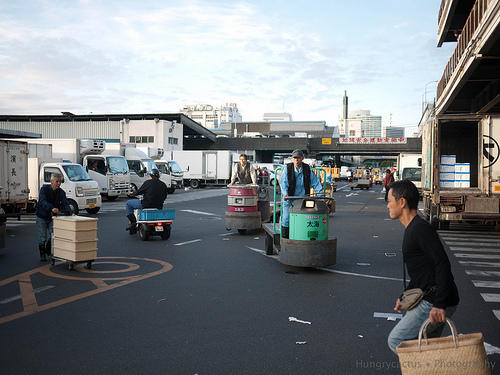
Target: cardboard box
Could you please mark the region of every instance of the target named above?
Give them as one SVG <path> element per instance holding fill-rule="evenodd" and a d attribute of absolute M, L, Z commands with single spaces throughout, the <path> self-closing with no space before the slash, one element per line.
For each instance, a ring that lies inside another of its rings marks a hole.
<path fill-rule="evenodd" d="M 93 240 L 89 241 L 73 241 L 60 238 L 54 237 L 53 241 L 54 245 L 54 249 L 56 247 L 60 249 L 74 252 L 87 251 L 97 249 L 97 237 Z"/>
<path fill-rule="evenodd" d="M 441 164 L 456 164 L 456 155 L 441 155 Z"/>
<path fill-rule="evenodd" d="M 54 252 L 53 256 L 57 258 L 73 261 L 86 261 L 93 260 L 97 259 L 97 249 L 85 251 L 75 252 L 66 250 L 59 248 L 54 245 Z"/>
<path fill-rule="evenodd" d="M 72 241 L 91 241 L 96 239 L 97 235 L 97 229 L 85 230 L 77 230 L 79 231 L 67 229 L 53 228 L 54 237 Z"/>
<path fill-rule="evenodd" d="M 89 230 L 93 229 L 97 230 L 97 218 L 93 218 L 78 216 L 65 216 L 59 217 L 53 217 L 53 228 L 72 230 Z"/>

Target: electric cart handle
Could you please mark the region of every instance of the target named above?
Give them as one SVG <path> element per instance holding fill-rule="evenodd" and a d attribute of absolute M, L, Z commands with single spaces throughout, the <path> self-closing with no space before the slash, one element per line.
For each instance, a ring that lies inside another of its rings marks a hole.
<path fill-rule="evenodd" d="M 296 200 L 301 199 L 314 200 L 319 199 L 317 200 L 322 200 L 333 201 L 334 199 L 333 197 L 319 196 L 310 196 L 306 195 L 304 196 L 288 196 L 284 197 L 284 200 Z"/>
<path fill-rule="evenodd" d="M 260 186 L 257 184 L 242 184 L 236 183 L 232 185 L 227 185 L 228 188 L 236 187 L 239 188 L 254 188 Z"/>

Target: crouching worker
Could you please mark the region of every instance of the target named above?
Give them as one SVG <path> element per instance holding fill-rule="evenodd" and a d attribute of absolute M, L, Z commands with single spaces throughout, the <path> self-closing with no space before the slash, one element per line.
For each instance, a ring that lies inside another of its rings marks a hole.
<path fill-rule="evenodd" d="M 283 238 L 289 238 L 289 226 L 290 208 L 291 204 L 290 201 L 283 199 L 289 196 L 300 196 L 309 195 L 311 186 L 317 195 L 322 194 L 323 190 L 320 180 L 307 163 L 303 163 L 304 155 L 300 149 L 292 151 L 292 163 L 287 164 L 283 171 L 280 181 L 280 186 L 283 194 L 282 203 L 282 215 L 281 232 Z"/>
<path fill-rule="evenodd" d="M 51 241 L 53 226 L 53 222 L 52 217 L 63 212 L 66 215 L 72 215 L 72 210 L 67 200 L 65 191 L 60 186 L 62 182 L 62 174 L 55 173 L 51 175 L 50 183 L 42 186 L 39 193 L 39 199 L 36 208 L 36 225 L 38 233 L 38 241 L 40 256 L 40 261 L 47 261 L 47 255 L 50 255 L 51 251 Z"/>
<path fill-rule="evenodd" d="M 132 233 L 136 233 L 136 218 L 134 214 L 134 209 L 151 208 L 162 209 L 164 201 L 167 197 L 167 187 L 165 183 L 160 180 L 160 174 L 158 169 L 151 169 L 149 180 L 145 181 L 139 189 L 133 190 L 129 196 L 134 197 L 138 195 L 144 195 L 142 200 L 128 200 L 126 203 L 126 214 L 130 222 L 126 229 Z"/>

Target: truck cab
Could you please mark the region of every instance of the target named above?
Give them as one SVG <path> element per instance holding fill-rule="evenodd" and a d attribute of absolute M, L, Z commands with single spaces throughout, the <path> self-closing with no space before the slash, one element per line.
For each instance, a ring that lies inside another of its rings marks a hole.
<path fill-rule="evenodd" d="M 61 188 L 65 191 L 68 202 L 74 214 L 78 214 L 81 210 L 85 209 L 89 214 L 96 214 L 100 209 L 102 202 L 99 190 L 99 186 L 97 182 L 93 180 L 80 164 L 54 161 L 41 161 L 37 158 L 28 158 L 29 169 L 38 169 L 38 174 L 34 173 L 30 174 L 30 204 L 35 205 L 38 199 L 38 194 L 41 187 L 46 184 L 50 184 L 50 179 L 52 174 L 57 173 L 62 175 L 62 181 Z"/>
<path fill-rule="evenodd" d="M 145 181 L 149 178 L 149 174 L 152 169 L 158 169 L 154 161 L 146 154 L 142 151 L 138 149 L 134 148 L 125 148 L 125 156 L 130 172 L 130 183 L 131 187 L 136 188 L 140 188 Z"/>
<path fill-rule="evenodd" d="M 171 186 L 168 190 L 168 194 L 174 194 L 175 189 L 179 189 L 183 187 L 183 173 L 179 165 L 175 161 L 171 160 L 155 160 L 155 163 L 160 171 L 161 175 L 169 175 L 171 179 Z"/>
<path fill-rule="evenodd" d="M 130 177 L 129 168 L 125 157 L 118 155 L 88 155 L 84 157 L 82 164 L 91 178 L 99 184 L 101 194 L 109 200 L 113 200 L 120 196 L 126 196 L 130 190 Z"/>

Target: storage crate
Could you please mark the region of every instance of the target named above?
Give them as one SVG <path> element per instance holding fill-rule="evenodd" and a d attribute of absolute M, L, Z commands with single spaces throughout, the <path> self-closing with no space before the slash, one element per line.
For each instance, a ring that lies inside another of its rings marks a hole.
<path fill-rule="evenodd" d="M 159 210 L 151 210 L 146 209 L 142 210 L 139 210 L 138 215 L 138 221 L 155 220 L 168 220 L 175 219 L 175 209 Z"/>
<path fill-rule="evenodd" d="M 54 237 L 54 247 L 64 250 L 75 252 L 84 251 L 88 251 L 97 249 L 97 237 L 90 241 L 73 241 L 60 238 Z"/>
<path fill-rule="evenodd" d="M 440 172 L 455 172 L 456 170 L 455 164 L 440 164 Z"/>
<path fill-rule="evenodd" d="M 54 252 L 53 257 L 59 258 L 75 262 L 84 261 L 88 261 L 97 259 L 97 249 L 85 251 L 80 251 L 76 252 L 62 249 L 57 247 L 54 244 Z"/>
<path fill-rule="evenodd" d="M 470 163 L 456 163 L 455 166 L 455 172 L 460 173 L 465 172 L 469 172 L 470 174 Z"/>
<path fill-rule="evenodd" d="M 91 229 L 97 230 L 97 218 L 93 218 L 78 216 L 65 216 L 59 217 L 53 217 L 53 228 L 72 230 L 76 231 L 79 230 L 93 230 Z"/>
<path fill-rule="evenodd" d="M 95 240 L 97 233 L 97 229 L 85 230 L 77 230 L 79 231 L 67 229 L 53 228 L 54 237 L 68 240 L 79 241 L 88 241 Z"/>

